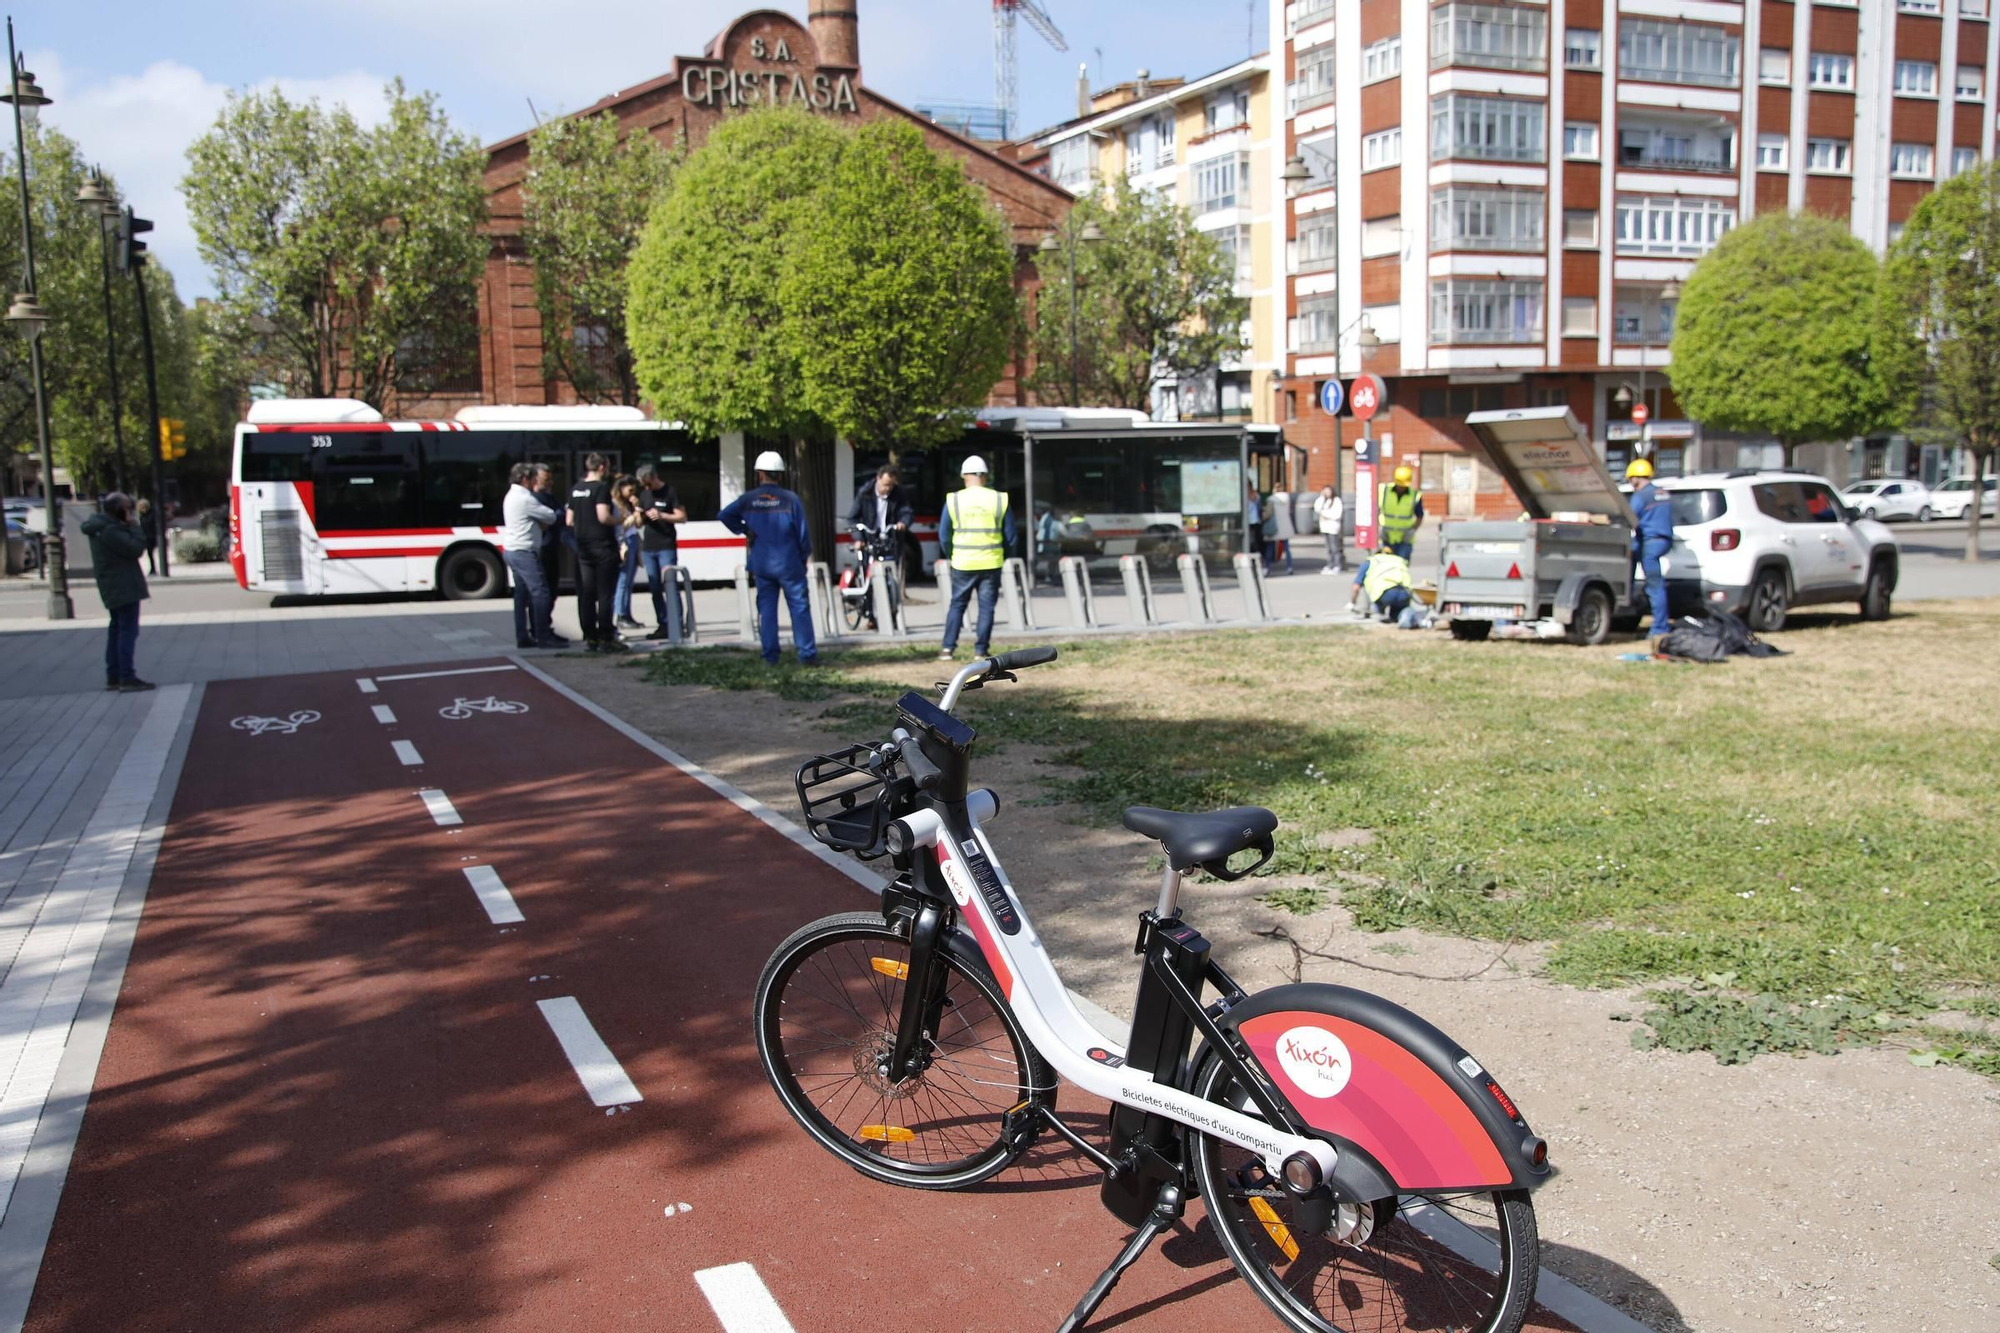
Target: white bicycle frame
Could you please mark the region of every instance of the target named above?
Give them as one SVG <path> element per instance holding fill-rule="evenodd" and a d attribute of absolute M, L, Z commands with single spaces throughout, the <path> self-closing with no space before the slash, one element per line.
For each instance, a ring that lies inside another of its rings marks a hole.
<path fill-rule="evenodd" d="M 1028 1039 L 1059 1074 L 1089 1092 L 1113 1102 L 1160 1115 L 1260 1154 L 1275 1177 L 1286 1157 L 1303 1152 L 1318 1163 L 1321 1179 L 1332 1180 L 1337 1160 L 1336 1149 L 1322 1140 L 1286 1133 L 1259 1119 L 1159 1083 L 1151 1074 L 1124 1062 L 1124 1049 L 1093 1028 L 1074 1005 L 982 826 L 998 809 L 992 794 L 979 790 L 968 795 L 967 808 L 977 849 L 990 865 L 1020 925 L 1009 935 L 980 891 L 960 843 L 936 812 L 925 808 L 902 818 L 916 845 L 933 851 L 965 925 L 980 949 Z M 981 658 L 958 671 L 940 703 L 950 713 L 966 683 L 992 665 Z M 1164 918 L 1177 911 L 1181 875 L 1170 867 L 1164 873 L 1156 914 Z M 1092 1058 L 1095 1049 L 1111 1059 Z"/>

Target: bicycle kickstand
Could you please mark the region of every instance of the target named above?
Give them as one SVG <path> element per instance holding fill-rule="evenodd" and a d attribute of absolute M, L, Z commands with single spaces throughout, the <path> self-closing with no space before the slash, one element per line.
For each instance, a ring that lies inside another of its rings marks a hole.
<path fill-rule="evenodd" d="M 1075 1333 L 1087 1322 L 1127 1270 L 1152 1242 L 1184 1214 L 1185 1204 L 1179 1185 L 1169 1182 L 1160 1186 L 1152 1212 L 1102 1274 L 1098 1277 L 1072 1312 L 1058 1328 L 1057 1333 Z"/>

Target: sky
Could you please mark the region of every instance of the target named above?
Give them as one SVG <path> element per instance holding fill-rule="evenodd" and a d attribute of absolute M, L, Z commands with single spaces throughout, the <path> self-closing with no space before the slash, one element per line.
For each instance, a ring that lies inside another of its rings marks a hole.
<path fill-rule="evenodd" d="M 212 293 L 179 193 L 187 146 L 212 124 L 231 90 L 277 86 L 288 95 L 345 103 L 366 124 L 382 118 L 382 86 L 399 74 L 412 89 L 435 91 L 455 126 L 489 143 L 531 128 L 535 119 L 587 106 L 604 95 L 669 72 L 675 56 L 697 54 L 729 21 L 757 5 L 744 0 L 340 0 L 14 0 L 17 42 L 53 103 L 41 114 L 116 178 L 125 199 L 157 224 L 151 251 L 173 273 L 183 299 Z M 1233 63 L 1268 45 L 1268 0 L 1040 0 L 1070 47 L 1059 54 L 1024 23 L 1018 34 L 1022 123 L 1033 129 L 1074 115 L 1078 66 L 1087 63 L 1095 88 L 1120 82 L 1144 66 L 1155 76 L 1197 76 Z M 901 103 L 993 101 L 991 0 L 858 0 L 864 83 Z M 804 20 L 807 0 L 771 4 Z"/>

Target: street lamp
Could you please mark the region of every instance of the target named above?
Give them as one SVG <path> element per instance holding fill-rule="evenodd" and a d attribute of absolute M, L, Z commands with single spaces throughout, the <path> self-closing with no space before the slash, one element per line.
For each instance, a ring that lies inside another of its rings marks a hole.
<path fill-rule="evenodd" d="M 40 341 L 47 319 L 36 298 L 33 235 L 23 127 L 24 119 L 32 121 L 40 107 L 52 101 L 35 82 L 15 48 L 12 18 L 8 19 L 10 89 L 0 97 L 13 106 L 24 251 L 23 291 L 17 295 L 5 318 L 27 339 L 29 345 L 46 526 L 43 547 L 43 566 L 48 578 L 48 617 L 53 620 L 74 619 L 74 608 L 69 595 L 60 509 L 56 492 Z"/>
<path fill-rule="evenodd" d="M 1075 226 L 1076 217 L 1073 212 L 1061 228 L 1051 230 L 1038 247 L 1042 253 L 1066 252 L 1070 303 L 1070 318 L 1071 406 L 1080 406 L 1078 328 L 1080 315 L 1076 265 L 1078 244 L 1093 244 L 1104 239 L 1104 233 L 1095 221 L 1086 222 L 1079 231 Z"/>
<path fill-rule="evenodd" d="M 98 168 L 94 168 L 76 194 L 76 202 L 97 218 L 100 237 L 101 270 L 107 341 L 108 383 L 114 442 L 114 471 L 117 488 L 123 492 L 128 491 L 123 437 L 117 351 L 112 294 L 109 225 L 119 212 L 118 200 Z"/>

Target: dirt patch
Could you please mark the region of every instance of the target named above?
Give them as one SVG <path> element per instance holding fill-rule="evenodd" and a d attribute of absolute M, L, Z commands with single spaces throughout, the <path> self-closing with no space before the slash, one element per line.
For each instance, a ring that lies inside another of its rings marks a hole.
<path fill-rule="evenodd" d="M 1404 1004 L 1446 1029 L 1497 1073 L 1550 1146 L 1561 1175 L 1535 1197 L 1548 1266 L 1657 1330 L 1730 1330 L 1734 1333 L 1921 1328 L 1952 1330 L 1995 1327 L 2000 1276 L 1989 1261 L 2000 1245 L 2000 1085 L 1958 1069 L 1912 1069 L 1902 1049 L 1881 1048 L 1724 1066 L 1708 1055 L 1634 1050 L 1630 1018 L 1643 1005 L 1631 992 L 1569 989 L 1536 975 L 1541 950 L 1405 931 L 1363 933 L 1338 906 L 1301 918 L 1255 901 L 1271 879 L 1189 886 L 1185 912 L 1217 945 L 1217 957 L 1248 990 L 1297 979 L 1356 985 Z M 1161 861 L 1148 843 L 1066 805 L 1035 803 L 1051 768 L 1047 748 L 1013 742 L 980 759 L 977 779 L 1003 795 L 994 838 L 1067 983 L 1116 1015 L 1130 1012 L 1134 916 L 1151 900 Z M 649 684 L 638 671 L 577 657 L 549 664 L 551 674 L 785 814 L 795 813 L 791 774 L 801 757 L 872 733 L 859 722 L 829 720 L 827 702 L 786 703 L 767 694 Z M 1130 714 L 1171 723 L 1174 707 L 1157 681 L 1126 671 Z M 1206 690 L 1210 716 L 1236 707 L 1246 690 Z M 1318 707 L 1347 687 L 1336 673 L 1314 681 Z M 1804 656 L 1840 655 L 1841 645 L 1791 637 Z M 1702 673 L 1687 668 L 1691 688 L 1712 688 Z M 1547 652 L 1542 645 L 1506 645 L 1503 651 Z"/>

